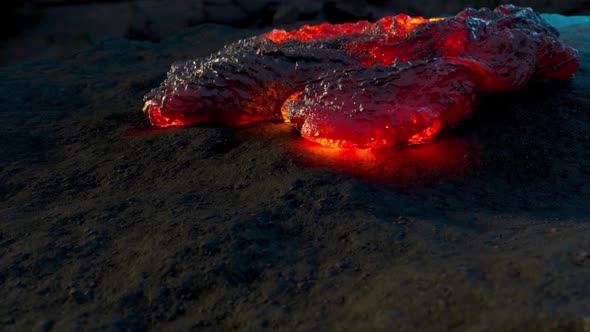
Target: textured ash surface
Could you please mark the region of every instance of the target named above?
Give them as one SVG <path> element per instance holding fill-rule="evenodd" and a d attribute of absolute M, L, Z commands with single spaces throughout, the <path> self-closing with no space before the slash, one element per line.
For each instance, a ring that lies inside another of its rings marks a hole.
<path fill-rule="evenodd" d="M 215 126 L 168 130 L 150 130 L 140 110 L 142 96 L 162 79 L 171 62 L 209 54 L 233 40 L 260 33 L 208 25 L 193 29 L 155 45 L 115 39 L 62 60 L 48 60 L 0 69 L 0 137 L 0 293 L 0 325 L 7 330 L 63 330 L 99 328 L 109 330 L 176 329 L 180 330 L 259 329 L 309 330 L 316 329 L 522 331 L 590 331 L 590 96 L 588 24 L 565 28 L 564 40 L 580 50 L 583 64 L 575 82 L 568 85 L 537 85 L 524 91 L 483 101 L 479 114 L 448 135 L 471 146 L 463 156 L 469 166 L 448 176 L 442 171 L 430 181 L 382 182 L 366 180 L 337 170 L 309 167 L 288 150 L 300 138 L 288 125 L 263 123 L 237 129 Z"/>

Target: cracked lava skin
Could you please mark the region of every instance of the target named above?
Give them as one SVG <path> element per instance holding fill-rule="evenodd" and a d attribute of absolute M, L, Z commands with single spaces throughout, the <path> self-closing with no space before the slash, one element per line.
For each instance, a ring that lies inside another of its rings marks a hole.
<path fill-rule="evenodd" d="M 305 139 L 327 146 L 365 149 L 426 143 L 443 130 L 468 117 L 475 109 L 480 95 L 520 89 L 533 79 L 572 80 L 579 67 L 579 53 L 558 40 L 558 32 L 530 8 L 505 5 L 494 9 L 466 9 L 453 17 L 428 19 L 403 15 L 386 17 L 374 23 L 363 21 L 347 24 L 306 26 L 294 31 L 277 30 L 233 43 L 208 57 L 173 65 L 164 82 L 145 96 L 144 111 L 154 126 L 189 126 L 201 123 L 239 124 L 263 120 L 280 120 L 294 124 Z"/>

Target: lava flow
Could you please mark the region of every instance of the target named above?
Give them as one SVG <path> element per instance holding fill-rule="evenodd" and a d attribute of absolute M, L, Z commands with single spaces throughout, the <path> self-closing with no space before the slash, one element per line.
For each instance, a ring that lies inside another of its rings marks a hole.
<path fill-rule="evenodd" d="M 384 18 L 373 24 L 365 21 L 337 25 L 325 24 L 306 26 L 294 31 L 277 30 L 231 44 L 209 57 L 174 65 L 162 85 L 146 95 L 144 111 L 154 126 L 188 126 L 206 122 L 237 124 L 263 120 L 283 120 L 297 127 L 304 138 L 322 145 L 360 149 L 422 144 L 431 141 L 437 134 L 469 116 L 475 110 L 479 95 L 521 89 L 533 79 L 546 78 L 571 81 L 579 67 L 578 51 L 559 42 L 557 30 L 531 9 L 504 4 L 495 9 L 465 10 L 453 17 L 429 19 L 400 15 Z"/>

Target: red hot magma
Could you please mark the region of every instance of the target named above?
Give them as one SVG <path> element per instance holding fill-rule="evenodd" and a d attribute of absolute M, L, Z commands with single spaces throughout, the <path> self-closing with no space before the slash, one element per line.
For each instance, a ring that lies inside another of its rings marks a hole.
<path fill-rule="evenodd" d="M 557 31 L 532 9 L 505 5 L 492 10 L 467 9 L 453 17 L 428 19 L 400 15 L 384 18 L 374 23 L 363 21 L 347 24 L 307 26 L 291 32 L 279 30 L 233 43 L 208 57 L 173 65 L 165 81 L 145 96 L 144 111 L 154 126 L 188 126 L 206 122 L 237 124 L 263 120 L 281 120 L 291 123 L 299 129 L 303 137 L 323 145 L 366 149 L 428 142 L 442 130 L 469 116 L 475 109 L 479 95 L 519 89 L 536 77 L 571 81 L 579 67 L 578 52 L 559 41 Z"/>

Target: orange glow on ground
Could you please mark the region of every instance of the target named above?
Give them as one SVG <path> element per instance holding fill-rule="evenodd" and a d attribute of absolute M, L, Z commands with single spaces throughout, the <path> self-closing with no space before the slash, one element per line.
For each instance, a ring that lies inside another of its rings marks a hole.
<path fill-rule="evenodd" d="M 347 141 L 343 140 L 331 139 L 325 138 L 311 137 L 305 136 L 305 138 L 312 142 L 314 142 L 329 149 L 349 149 L 357 151 L 367 150 L 365 149 L 359 149 L 355 148 L 355 145 Z"/>
<path fill-rule="evenodd" d="M 321 168 L 349 174 L 367 180 L 386 183 L 409 184 L 430 183 L 463 176 L 475 170 L 479 163 L 479 154 L 475 144 L 467 143 L 465 139 L 459 138 L 444 137 L 428 144 L 403 148 L 371 149 L 353 149 L 328 147 L 305 140 L 297 140 L 291 145 L 290 152 L 296 161 L 306 167 Z"/>

